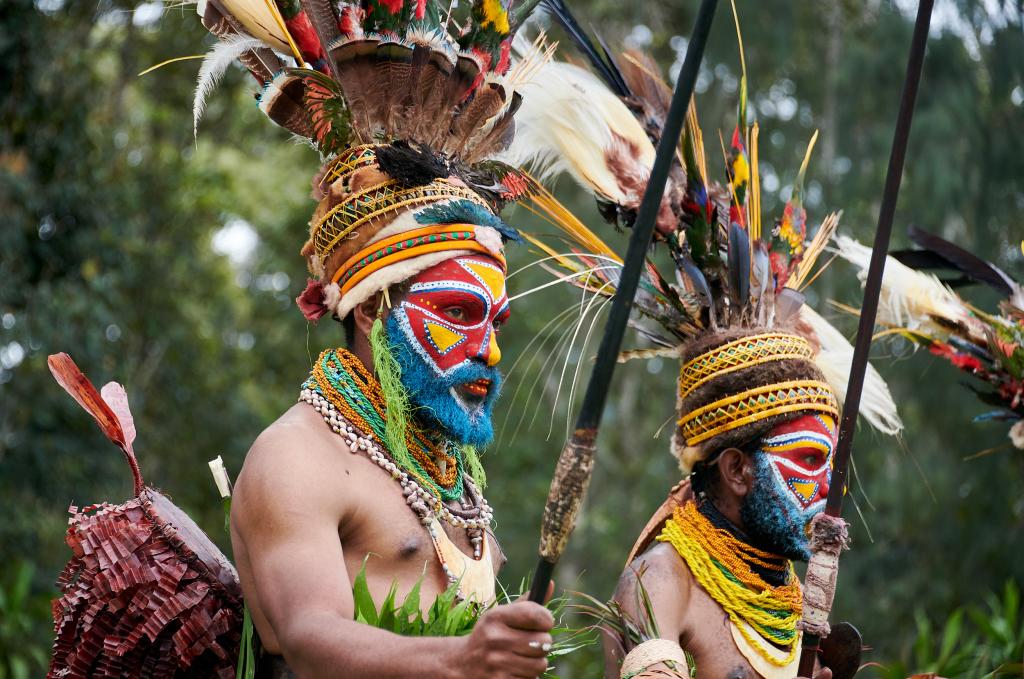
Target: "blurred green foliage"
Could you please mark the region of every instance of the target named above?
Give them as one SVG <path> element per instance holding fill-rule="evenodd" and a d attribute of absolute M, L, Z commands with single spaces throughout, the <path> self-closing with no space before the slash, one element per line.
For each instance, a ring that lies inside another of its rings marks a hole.
<path fill-rule="evenodd" d="M 38 674 L 47 658 L 45 629 L 39 624 L 49 616 L 48 596 L 32 589 L 32 581 L 35 568 L 31 562 L 15 560 L 6 564 L 0 578 L 0 679 L 27 679 Z"/>
<path fill-rule="evenodd" d="M 68 505 L 126 498 L 132 488 L 121 458 L 47 375 L 46 355 L 67 350 L 98 385 L 114 378 L 127 386 L 140 433 L 137 447 L 146 479 L 164 489 L 223 545 L 221 512 L 205 462 L 221 453 L 234 474 L 255 436 L 292 402 L 316 352 L 343 339 L 340 328 L 328 322 L 309 328 L 291 302 L 305 284 L 300 249 L 312 205 L 307 193 L 319 159 L 262 119 L 253 102 L 254 82 L 236 68 L 213 95 L 195 141 L 191 129 L 192 92 L 198 61 L 176 62 L 140 78 L 137 73 L 170 57 L 203 53 L 211 44 L 189 6 L 161 11 L 158 2 L 7 0 L 0 5 L 0 488 L 0 581 L 26 601 L 46 600 L 68 551 L 62 540 Z M 922 627 L 1010 582 L 1024 582 L 1024 455 L 1008 448 L 1005 429 L 969 422 L 981 410 L 952 368 L 897 353 L 876 363 L 889 381 L 908 428 L 901 443 L 860 430 L 852 508 L 855 548 L 844 558 L 835 616 L 857 623 L 874 651 L 866 659 L 922 667 L 919 639 L 934 639 L 940 625 Z M 812 130 L 822 129 L 807 186 L 811 221 L 842 207 L 844 231 L 871 240 L 912 24 L 899 1 L 740 2 L 753 110 L 761 124 L 765 214 L 778 213 Z M 940 4 L 930 43 L 897 219 L 939 232 L 1021 277 L 1024 195 L 1024 39 L 1020 0 L 948 0 Z M 570 291 L 549 289 L 518 301 L 503 340 L 510 377 L 498 419 L 501 436 L 485 457 L 499 536 L 510 561 L 502 580 L 516 583 L 532 567 L 543 498 L 569 422 L 571 383 L 584 381 L 596 343 L 582 343 L 590 327 L 599 334 L 602 318 L 590 314 L 574 342 L 570 323 L 583 309 Z M 609 595 L 634 538 L 679 475 L 667 452 L 675 365 L 656 360 L 622 365 L 614 385 L 589 502 L 557 576 L 560 587 Z M 583 23 L 598 25 L 609 42 L 649 48 L 665 66 L 680 62 L 696 5 L 692 0 L 639 4 L 597 0 L 577 5 Z M 739 67 L 734 30 L 723 4 L 711 38 L 697 95 L 712 173 L 722 172 L 714 130 L 733 127 Z M 14 676 L 16 664 L 38 677 L 50 625 L 45 607 L 27 603 L 3 618 L 0 667 Z M 850 273 L 835 265 L 816 285 L 811 302 L 822 310 L 828 298 L 857 304 L 860 290 Z M 555 189 L 578 214 L 619 248 L 625 241 L 602 224 L 591 201 L 564 178 Z M 564 677 L 595 677 L 597 654 L 578 654 L 558 668 Z M 513 294 L 549 278 L 535 266 L 510 277 Z M 973 625 L 984 648 L 998 644 L 969 613 L 956 625 Z M 506 216 L 525 229 L 545 228 L 522 209 Z M 524 247 L 510 256 L 513 271 L 536 255 Z"/>
<path fill-rule="evenodd" d="M 1015 581 L 1007 581 L 1000 596 L 989 594 L 984 607 L 974 604 L 957 608 L 940 628 L 918 609 L 915 618 L 916 637 L 909 660 L 902 660 L 881 668 L 880 676 L 886 679 L 902 679 L 913 673 L 932 674 L 944 677 L 1024 677 L 1024 610 L 1021 606 L 1021 592 Z"/>

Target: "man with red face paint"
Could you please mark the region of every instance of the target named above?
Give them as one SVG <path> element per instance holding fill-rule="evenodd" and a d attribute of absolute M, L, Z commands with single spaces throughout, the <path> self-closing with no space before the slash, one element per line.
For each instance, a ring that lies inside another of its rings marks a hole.
<path fill-rule="evenodd" d="M 696 667 L 696 677 L 790 679 L 796 676 L 800 646 L 801 586 L 790 562 L 810 558 L 806 531 L 811 519 L 823 509 L 830 482 L 839 411 L 835 396 L 814 361 L 815 348 L 800 334 L 780 329 L 748 328 L 707 333 L 686 347 L 679 379 L 678 425 L 672 445 L 685 477 L 644 529 L 631 554 L 614 598 L 625 614 L 658 633 L 626 655 L 619 640 L 609 633 L 605 640 L 608 677 L 690 676 L 689 669 Z M 827 666 L 816 673 L 817 679 L 833 676 Z M 644 598 L 650 601 L 653 620 L 648 619 Z"/>
<path fill-rule="evenodd" d="M 356 579 L 360 572 L 377 607 L 392 593 L 400 603 L 416 588 L 425 618 L 441 593 L 456 587 L 456 601 L 471 600 L 479 613 L 495 603 L 495 575 L 505 560 L 492 532 L 492 511 L 481 493 L 486 481 L 476 453 L 493 438 L 492 408 L 501 386 L 499 330 L 510 317 L 503 242 L 518 235 L 455 177 L 425 178 L 425 187 L 410 186 L 383 193 L 368 220 L 362 197 L 394 184 L 389 147 L 358 147 L 334 160 L 324 173 L 334 180 L 318 207 L 306 253 L 315 277 L 297 303 L 310 320 L 329 314 L 344 323 L 348 346 L 324 351 L 316 361 L 295 405 L 270 426 L 252 446 L 237 484 L 232 509 L 232 540 L 245 599 L 264 650 L 258 676 L 281 677 L 422 678 L 537 677 L 546 670 L 553 620 L 546 608 L 524 600 L 484 611 L 469 634 L 452 638 L 399 636 L 356 620 Z"/>

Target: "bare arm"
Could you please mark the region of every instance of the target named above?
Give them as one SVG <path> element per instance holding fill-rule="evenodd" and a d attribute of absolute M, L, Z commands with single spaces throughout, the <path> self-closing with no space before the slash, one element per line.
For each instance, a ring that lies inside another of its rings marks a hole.
<path fill-rule="evenodd" d="M 340 497 L 335 485 L 315 481 L 337 477 L 336 450 L 321 450 L 300 427 L 283 427 L 279 434 L 263 436 L 253 447 L 236 489 L 232 518 L 233 541 L 242 543 L 249 558 L 250 578 L 269 626 L 273 629 L 289 667 L 302 679 L 332 677 L 384 679 L 406 677 L 467 679 L 482 676 L 502 678 L 539 676 L 546 667 L 546 654 L 540 646 L 550 642 L 551 615 L 543 608 L 526 602 L 500 607 L 484 615 L 470 636 L 457 638 L 417 638 L 403 637 L 353 621 L 354 602 L 337 527 L 351 516 L 353 497 Z"/>
<path fill-rule="evenodd" d="M 621 575 L 613 599 L 631 619 L 638 623 L 645 619 L 646 614 L 642 602 L 638 578 L 642 578 L 643 586 L 651 600 L 659 637 L 679 643 L 683 630 L 682 625 L 689 600 L 689 578 L 680 578 L 678 558 L 670 546 L 656 543 L 632 562 Z M 619 669 L 624 656 L 620 642 L 606 633 L 603 637 L 606 679 L 619 679 Z"/>

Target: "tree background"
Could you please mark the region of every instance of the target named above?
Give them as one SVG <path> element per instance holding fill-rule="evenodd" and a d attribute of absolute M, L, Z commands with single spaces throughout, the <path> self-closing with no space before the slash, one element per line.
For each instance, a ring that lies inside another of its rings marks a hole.
<path fill-rule="evenodd" d="M 69 553 L 63 542 L 68 505 L 127 498 L 132 489 L 122 458 L 47 374 L 46 355 L 67 350 L 98 385 L 114 378 L 127 386 L 140 433 L 137 447 L 146 479 L 167 491 L 230 553 L 206 461 L 220 454 L 234 475 L 256 435 L 293 402 L 313 357 L 324 347 L 342 342 L 341 329 L 331 321 L 308 327 L 292 302 L 306 282 L 299 250 L 313 205 L 307 194 L 318 158 L 264 120 L 254 104 L 254 81 L 234 67 L 214 94 L 194 141 L 190 116 L 197 61 L 177 62 L 140 78 L 139 72 L 168 58 L 203 53 L 212 44 L 190 8 L 164 9 L 159 2 L 6 0 L 0 6 L 0 504 L 0 676 L 40 676 L 49 641 L 51 584 Z M 952 368 L 898 347 L 878 351 L 876 364 L 889 382 L 906 424 L 903 442 L 881 438 L 865 427 L 859 432 L 852 508 L 854 549 L 844 558 L 835 616 L 860 626 L 876 663 L 915 670 L 924 624 L 940 624 L 957 608 L 1024 579 L 1024 455 L 1008 447 L 1005 427 L 970 422 L 982 410 Z M 842 207 L 844 231 L 868 243 L 872 238 L 912 25 L 912 1 L 740 2 L 753 113 L 761 123 L 765 215 L 778 213 L 813 129 L 822 131 L 809 174 L 808 204 L 811 221 Z M 1022 277 L 1024 186 L 1024 2 L 1009 0 L 940 0 L 936 10 L 897 217 L 896 247 L 907 246 L 903 227 L 912 223 L 940 233 Z M 497 416 L 501 436 L 484 457 L 508 566 L 501 579 L 513 589 L 533 565 L 541 507 L 567 425 L 569 386 L 582 357 L 581 385 L 597 342 L 567 344 L 565 326 L 547 322 L 581 301 L 569 290 L 549 289 L 519 300 L 502 340 L 511 376 Z M 608 597 L 632 541 L 679 474 L 667 451 L 676 364 L 657 360 L 620 367 L 602 433 L 597 468 L 585 512 L 558 573 L 559 586 Z M 673 76 L 681 62 L 697 3 L 693 0 L 637 4 L 595 0 L 575 9 L 585 24 L 597 25 L 610 43 L 650 49 Z M 713 136 L 734 126 L 740 60 L 727 5 L 720 7 L 697 89 L 711 172 L 723 172 Z M 848 269 L 837 263 L 816 284 L 812 303 L 821 310 L 828 299 L 859 304 L 859 287 Z M 562 179 L 555 191 L 593 228 L 624 248 L 571 180 Z M 561 667 L 563 677 L 597 677 L 597 653 L 582 653 Z M 534 266 L 509 280 L 513 294 L 548 278 Z M 544 230 L 525 210 L 511 210 L 506 217 L 526 230 Z M 513 271 L 536 258 L 528 247 L 510 256 Z M 984 306 L 996 301 L 980 291 L 971 296 Z M 570 354 L 562 389 L 563 353 Z"/>

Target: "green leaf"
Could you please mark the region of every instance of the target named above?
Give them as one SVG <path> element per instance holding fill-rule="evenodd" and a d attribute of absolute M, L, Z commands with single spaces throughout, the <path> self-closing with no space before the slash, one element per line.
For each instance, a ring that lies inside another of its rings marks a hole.
<path fill-rule="evenodd" d="M 377 625 L 378 617 L 378 613 L 368 586 L 366 578 L 366 569 L 367 563 L 370 557 L 367 555 L 363 562 L 362 566 L 357 574 L 353 584 L 353 594 L 355 613 L 355 619 L 360 622 L 374 626 Z"/>

